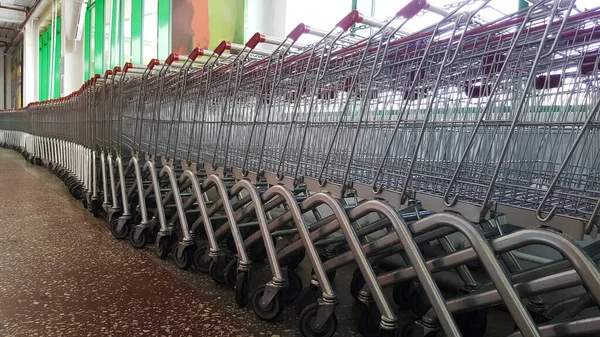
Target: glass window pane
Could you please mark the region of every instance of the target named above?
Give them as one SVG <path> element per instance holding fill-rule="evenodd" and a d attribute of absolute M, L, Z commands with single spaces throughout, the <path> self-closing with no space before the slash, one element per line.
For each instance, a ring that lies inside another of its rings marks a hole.
<path fill-rule="evenodd" d="M 352 0 L 303 0 L 301 1 L 288 1 L 286 5 L 286 34 L 290 32 L 300 23 L 308 24 L 308 26 L 328 31 L 332 29 L 340 20 L 352 10 Z M 318 38 L 310 36 L 303 38 L 305 42 L 310 41 L 318 40 Z"/>
<path fill-rule="evenodd" d="M 144 63 L 148 63 L 152 58 L 156 58 L 158 53 L 158 0 L 144 0 L 143 32 L 143 49 L 142 54 Z"/>
<path fill-rule="evenodd" d="M 124 62 L 131 62 L 131 1 L 124 1 L 123 25 L 123 42 L 124 46 L 123 51 Z"/>
<path fill-rule="evenodd" d="M 112 0 L 107 0 L 104 2 L 105 8 L 104 23 L 105 21 L 104 30 L 104 69 L 111 69 L 111 33 L 112 11 Z"/>
<path fill-rule="evenodd" d="M 90 48 L 89 69 L 91 75 L 95 74 L 95 39 L 94 41 L 95 33 L 95 7 L 90 8 L 90 40 L 88 43 L 90 44 Z"/>

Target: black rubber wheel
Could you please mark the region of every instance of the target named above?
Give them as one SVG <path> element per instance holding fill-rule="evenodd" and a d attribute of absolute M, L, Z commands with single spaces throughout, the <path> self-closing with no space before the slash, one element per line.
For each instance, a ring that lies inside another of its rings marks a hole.
<path fill-rule="evenodd" d="M 411 337 L 413 336 L 414 324 L 408 324 L 404 326 L 403 325 L 402 330 L 401 337 Z"/>
<path fill-rule="evenodd" d="M 425 315 L 431 306 L 420 284 L 418 284 L 415 289 L 412 293 L 410 299 L 412 312 L 419 317 Z"/>
<path fill-rule="evenodd" d="M 115 218 L 111 221 L 110 226 L 111 232 L 114 237 L 118 239 L 124 239 L 128 237 L 129 233 L 129 227 L 128 220 L 121 229 L 118 228 L 119 220 L 119 218 Z"/>
<path fill-rule="evenodd" d="M 287 266 L 289 270 L 290 269 L 296 269 L 300 263 L 304 260 L 305 256 L 305 252 L 304 248 L 295 251 L 287 257 L 285 259 L 281 259 L 280 261 L 280 265 L 283 266 Z M 278 250 L 277 249 L 278 253 L 288 245 L 283 245 Z"/>
<path fill-rule="evenodd" d="M 237 248 L 235 244 L 235 241 L 231 232 L 230 232 L 226 235 L 225 239 L 226 247 L 234 254 L 238 253 L 237 252 Z M 252 233 L 252 231 L 248 228 L 240 228 L 239 230 L 243 240 L 244 240 L 249 237 Z"/>
<path fill-rule="evenodd" d="M 132 247 L 139 249 L 140 249 L 144 248 L 148 241 L 148 229 L 145 228 L 142 232 L 140 236 L 137 238 L 135 238 L 135 229 L 132 229 L 129 234 L 129 241 Z"/>
<path fill-rule="evenodd" d="M 251 260 L 255 262 L 259 262 L 264 260 L 268 257 L 267 253 L 266 248 L 264 244 L 264 240 L 260 240 L 260 241 L 253 244 L 249 247 L 248 248 L 248 256 Z M 271 237 L 272 242 L 273 240 L 273 245 L 276 246 L 275 238 Z"/>
<path fill-rule="evenodd" d="M 299 320 L 299 329 L 303 336 L 308 337 L 330 337 L 334 335 L 337 327 L 337 319 L 335 313 L 332 313 L 325 323 L 321 328 L 317 329 L 315 326 L 315 322 L 317 314 L 318 308 L 318 303 L 313 303 L 308 306 L 304 309 L 300 315 Z"/>
<path fill-rule="evenodd" d="M 272 321 L 279 317 L 283 310 L 283 304 L 278 293 L 269 304 L 265 307 L 261 306 L 261 301 L 265 290 L 265 286 L 263 285 L 254 290 L 251 301 L 252 308 L 256 315 L 263 320 L 268 321 Z"/>
<path fill-rule="evenodd" d="M 182 245 L 176 244 L 174 251 L 174 257 L 176 265 L 181 269 L 187 270 L 193 263 L 194 257 L 195 247 L 192 245 L 183 247 L 183 253 L 182 251 L 180 257 L 179 250 L 182 249 Z"/>
<path fill-rule="evenodd" d="M 281 295 L 282 299 L 285 303 L 290 303 L 294 301 L 298 296 L 302 290 L 302 281 L 300 277 L 296 272 L 288 270 L 288 277 L 287 282 L 284 288 L 280 290 Z"/>
<path fill-rule="evenodd" d="M 249 275 L 248 271 L 241 271 L 236 275 L 235 294 L 235 300 L 239 307 L 245 307 L 247 303 L 248 297 L 248 293 Z"/>
<path fill-rule="evenodd" d="M 337 270 L 331 270 L 326 273 L 326 274 L 330 282 L 334 282 L 336 275 Z M 311 277 L 313 277 L 315 273 L 314 274 L 314 270 L 311 269 Z"/>
<path fill-rule="evenodd" d="M 485 309 L 475 310 L 473 311 L 456 314 L 455 313 L 454 318 L 463 337 L 481 337 L 485 336 L 487 328 L 487 316 L 488 312 L 487 308 Z"/>
<path fill-rule="evenodd" d="M 156 247 L 157 254 L 159 258 L 166 258 L 171 250 L 171 248 L 173 240 L 170 236 L 165 236 L 161 237 Z"/>
<path fill-rule="evenodd" d="M 203 273 L 208 273 L 209 271 L 210 263 L 213 259 L 206 254 L 208 247 L 206 243 L 202 241 L 198 246 L 194 254 L 194 265 L 197 270 Z"/>
<path fill-rule="evenodd" d="M 399 329 L 389 330 L 380 329 L 379 337 L 402 337 L 402 330 Z"/>
<path fill-rule="evenodd" d="M 238 261 L 237 257 L 235 257 L 229 261 L 224 271 L 225 275 L 225 280 L 226 284 L 230 286 L 233 290 L 236 287 L 238 274 Z"/>
<path fill-rule="evenodd" d="M 412 283 L 413 282 L 407 281 L 394 285 L 393 290 L 393 298 L 395 303 L 402 309 L 406 309 L 411 307 L 411 294 L 413 290 Z"/>
<path fill-rule="evenodd" d="M 82 201 L 82 205 L 84 209 L 88 209 L 88 204 L 89 204 L 87 199 L 88 198 L 84 196 L 81 200 Z"/>
<path fill-rule="evenodd" d="M 213 259 L 212 258 L 209 267 L 209 274 L 214 281 L 219 284 L 224 284 L 226 283 L 224 269 Z M 228 264 L 231 258 L 229 257 L 222 257 L 225 259 L 225 263 Z"/>
<path fill-rule="evenodd" d="M 295 306 L 295 310 L 297 317 L 301 314 L 305 307 L 313 303 L 316 303 L 319 296 L 318 288 L 312 285 L 303 289 L 299 294 L 296 299 Z"/>
<path fill-rule="evenodd" d="M 380 337 L 380 324 L 381 316 L 376 306 L 372 305 L 368 306 L 361 303 L 357 322 L 358 326 L 357 325 L 358 330 L 362 336 L 367 337 Z"/>
<path fill-rule="evenodd" d="M 359 268 L 355 268 L 350 285 L 350 290 L 352 297 L 356 300 L 358 300 L 358 298 L 360 291 L 364 286 L 366 282 Z"/>

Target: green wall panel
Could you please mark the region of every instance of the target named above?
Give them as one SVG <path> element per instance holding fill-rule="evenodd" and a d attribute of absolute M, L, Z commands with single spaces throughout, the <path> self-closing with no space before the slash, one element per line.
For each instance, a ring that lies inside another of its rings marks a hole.
<path fill-rule="evenodd" d="M 95 25 L 94 48 L 94 59 L 95 59 L 94 63 L 95 73 L 100 74 L 104 74 L 105 69 L 104 68 L 104 23 L 105 25 L 104 14 L 105 10 L 104 5 L 104 0 L 95 0 Z"/>
<path fill-rule="evenodd" d="M 122 21 L 120 1 L 118 0 L 112 0 L 111 36 L 110 59 L 111 68 L 118 65 L 121 65 L 122 51 L 120 47 L 121 43 L 120 42 L 122 38 Z"/>
<path fill-rule="evenodd" d="M 88 9 L 86 12 L 84 30 L 84 80 L 88 80 L 91 76 L 90 71 L 90 51 L 91 25 L 91 13 Z"/>
<path fill-rule="evenodd" d="M 142 64 L 142 58 L 143 40 L 142 42 L 143 18 L 142 14 L 143 12 L 143 0 L 132 0 L 131 25 L 131 37 L 132 41 L 131 48 L 132 59 L 132 63 L 137 64 Z"/>
<path fill-rule="evenodd" d="M 56 23 L 56 35 L 55 42 L 56 40 L 54 63 L 53 68 L 53 72 L 54 76 L 52 85 L 54 86 L 53 98 L 57 98 L 60 97 L 60 82 L 61 76 L 60 71 L 61 49 L 61 19 L 62 18 L 58 17 Z"/>
<path fill-rule="evenodd" d="M 171 34 L 171 0 L 158 0 L 158 58 L 162 60 L 166 59 L 170 53 L 172 49 L 170 44 Z"/>

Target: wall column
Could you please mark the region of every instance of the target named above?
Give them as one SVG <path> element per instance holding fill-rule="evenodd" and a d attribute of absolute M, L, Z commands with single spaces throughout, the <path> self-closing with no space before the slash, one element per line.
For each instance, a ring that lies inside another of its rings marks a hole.
<path fill-rule="evenodd" d="M 287 0 L 247 0 L 246 24 L 247 30 L 247 39 L 257 32 L 270 36 L 282 38 L 286 36 L 288 32 L 286 32 L 286 14 Z M 265 45 L 260 48 L 270 48 L 269 46 Z"/>
<path fill-rule="evenodd" d="M 2 92 L 2 95 L 0 95 L 0 109 L 4 109 L 5 107 L 5 72 L 6 72 L 4 59 L 5 60 L 6 56 L 2 55 L 0 55 L 0 92 Z M 2 47 L 2 51 L 6 50 Z"/>
<path fill-rule="evenodd" d="M 85 80 L 84 77 L 84 42 L 83 33 L 81 38 L 78 42 L 75 39 L 80 10 L 81 6 L 81 2 L 73 0 L 62 0 L 61 27 L 61 58 L 60 62 L 61 90 L 60 95 L 65 96 L 79 89 Z M 85 16 L 87 20 L 90 16 Z"/>
<path fill-rule="evenodd" d="M 12 63 L 11 58 L 11 54 L 4 55 L 4 89 L 5 87 L 4 96 L 5 108 L 12 108 L 12 101 L 11 97 L 12 91 L 12 87 L 11 83 L 12 79 L 11 65 Z"/>
<path fill-rule="evenodd" d="M 37 18 L 31 18 L 24 27 L 23 50 L 23 106 L 26 106 L 32 102 L 38 101 L 39 94 L 38 92 L 39 86 L 38 82 L 39 78 L 39 21 Z"/>

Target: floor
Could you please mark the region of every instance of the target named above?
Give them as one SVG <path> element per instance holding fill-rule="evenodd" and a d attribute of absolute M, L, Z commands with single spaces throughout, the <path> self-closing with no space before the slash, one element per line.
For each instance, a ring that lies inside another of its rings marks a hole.
<path fill-rule="evenodd" d="M 0 336 L 297 336 L 297 320 L 293 307 L 286 308 L 282 317 L 275 323 L 261 322 L 249 308 L 237 308 L 232 290 L 214 284 L 208 276 L 192 271 L 181 271 L 171 261 L 158 259 L 151 249 L 137 250 L 131 248 L 128 242 L 115 240 L 101 219 L 96 219 L 69 195 L 63 183 L 46 169 L 29 164 L 15 151 L 0 148 L 0 269 Z M 353 268 L 339 270 L 334 286 L 341 290 L 340 304 L 336 310 L 339 324 L 336 336 L 356 336 L 354 306 L 347 289 Z M 259 265 L 249 289 L 257 285 L 268 269 Z M 489 323 L 505 328 L 512 323 L 500 315 Z M 308 278 L 308 269 L 302 273 Z"/>

